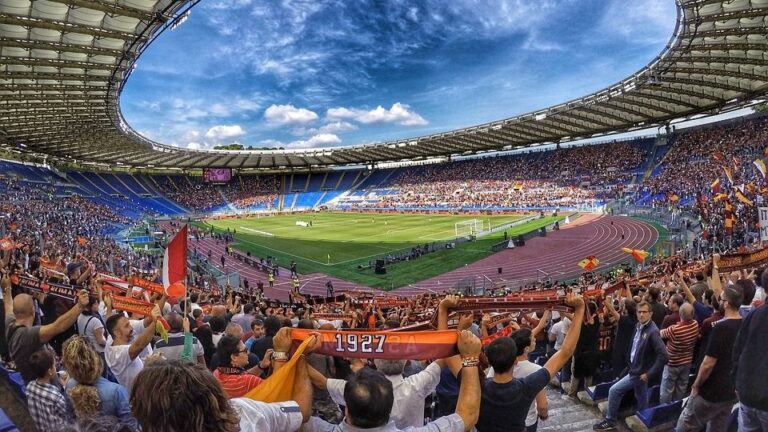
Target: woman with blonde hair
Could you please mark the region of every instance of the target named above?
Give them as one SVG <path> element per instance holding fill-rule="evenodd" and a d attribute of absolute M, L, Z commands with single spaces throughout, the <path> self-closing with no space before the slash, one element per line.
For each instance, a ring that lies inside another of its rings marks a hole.
<path fill-rule="evenodd" d="M 93 348 L 88 340 L 81 336 L 73 336 L 65 342 L 62 352 L 62 363 L 70 378 L 66 387 L 72 401 L 77 419 L 88 417 L 105 416 L 113 416 L 135 428 L 137 424 L 130 411 L 128 394 L 125 388 L 102 377 L 103 366 L 101 357 Z"/>

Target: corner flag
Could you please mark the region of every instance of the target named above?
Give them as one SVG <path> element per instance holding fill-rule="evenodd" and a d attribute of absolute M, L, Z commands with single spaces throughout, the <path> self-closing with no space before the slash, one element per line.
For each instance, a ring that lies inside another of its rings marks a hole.
<path fill-rule="evenodd" d="M 172 297 L 183 297 L 186 293 L 184 282 L 187 274 L 187 237 L 188 227 L 185 225 L 174 237 L 169 243 L 165 251 L 163 265 L 163 284 L 166 294 Z"/>

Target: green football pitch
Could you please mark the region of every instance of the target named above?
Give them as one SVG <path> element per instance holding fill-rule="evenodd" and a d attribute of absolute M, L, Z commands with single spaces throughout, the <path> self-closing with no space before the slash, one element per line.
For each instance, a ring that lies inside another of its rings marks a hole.
<path fill-rule="evenodd" d="M 369 261 L 410 249 L 415 246 L 455 238 L 455 223 L 475 219 L 481 220 L 484 230 L 519 220 L 525 216 L 518 215 L 490 216 L 477 216 L 338 213 L 305 213 L 299 214 L 231 219 L 209 220 L 204 222 L 219 231 L 234 230 L 236 234 L 234 247 L 258 257 L 274 256 L 282 266 L 287 266 L 291 260 L 296 260 L 299 273 L 323 273 L 377 288 L 393 288 L 420 281 L 485 257 L 491 254 L 491 246 L 503 239 L 503 232 L 494 233 L 472 242 L 461 243 L 455 248 L 427 254 L 415 260 L 388 265 L 388 275 L 377 275 L 368 267 Z M 559 218 L 545 217 L 516 225 L 506 230 L 509 236 L 526 233 L 552 223 Z M 312 226 L 300 226 L 297 222 L 308 224 Z"/>

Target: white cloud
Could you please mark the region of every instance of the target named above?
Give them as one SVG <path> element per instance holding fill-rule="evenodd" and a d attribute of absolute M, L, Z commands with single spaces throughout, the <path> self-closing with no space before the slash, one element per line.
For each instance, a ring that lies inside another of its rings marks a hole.
<path fill-rule="evenodd" d="M 274 104 L 266 109 L 264 116 L 268 123 L 275 125 L 305 125 L 313 122 L 318 119 L 318 115 L 313 111 L 303 108 L 297 108 L 292 105 L 274 105 Z"/>
<path fill-rule="evenodd" d="M 263 140 L 258 143 L 263 146 L 272 147 L 295 148 L 310 148 L 330 146 L 341 144 L 341 140 L 337 135 L 328 133 L 321 133 L 304 140 L 298 140 L 287 143 L 272 139 Z"/>
<path fill-rule="evenodd" d="M 218 125 L 210 128 L 204 135 L 207 143 L 219 143 L 224 140 L 229 140 L 241 137 L 245 135 L 245 132 L 240 125 Z"/>
<path fill-rule="evenodd" d="M 338 107 L 328 109 L 326 114 L 328 119 L 333 121 L 338 120 L 353 120 L 365 124 L 397 124 L 405 126 L 411 126 L 424 125 L 428 124 L 427 120 L 417 113 L 411 110 L 409 106 L 398 102 L 393 104 L 390 109 L 386 109 L 381 106 L 369 111 L 355 108 Z"/>
<path fill-rule="evenodd" d="M 190 142 L 187 144 L 187 148 L 189 149 L 196 150 L 201 148 L 201 144 L 197 142 Z"/>
<path fill-rule="evenodd" d="M 333 145 L 337 145 L 341 143 L 341 139 L 337 135 L 333 134 L 325 133 L 321 133 L 313 136 L 306 140 L 300 140 L 294 141 L 290 143 L 285 147 L 290 148 L 308 148 L 321 147 Z"/>

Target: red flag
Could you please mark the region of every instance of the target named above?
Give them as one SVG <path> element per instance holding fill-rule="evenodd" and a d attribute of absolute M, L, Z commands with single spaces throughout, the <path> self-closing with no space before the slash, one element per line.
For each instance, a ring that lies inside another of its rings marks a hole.
<path fill-rule="evenodd" d="M 169 243 L 166 249 L 163 264 L 163 285 L 168 295 L 175 297 L 181 297 L 185 295 L 184 283 L 187 273 L 187 237 L 188 227 L 185 225 L 174 237 Z"/>
<path fill-rule="evenodd" d="M 15 246 L 14 247 L 14 243 L 9 237 L 5 237 L 1 239 L 0 240 L 0 249 L 4 251 L 12 250 Z"/>
<path fill-rule="evenodd" d="M 720 178 L 717 178 L 716 180 L 712 182 L 710 186 L 713 194 L 717 194 L 720 193 Z"/>

